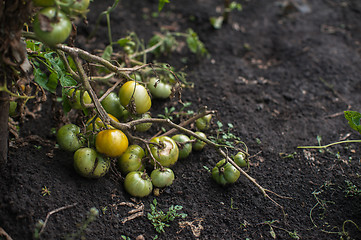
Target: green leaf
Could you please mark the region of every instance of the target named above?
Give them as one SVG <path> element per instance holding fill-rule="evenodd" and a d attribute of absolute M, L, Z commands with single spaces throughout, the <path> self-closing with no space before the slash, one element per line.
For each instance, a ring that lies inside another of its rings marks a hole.
<path fill-rule="evenodd" d="M 221 16 L 219 17 L 212 17 L 210 18 L 210 22 L 213 27 L 213 28 L 217 29 L 221 29 L 223 22 L 223 17 Z"/>
<path fill-rule="evenodd" d="M 159 12 L 162 10 L 165 4 L 165 3 L 169 3 L 169 0 L 159 0 L 158 9 Z"/>
<path fill-rule="evenodd" d="M 351 128 L 361 133 L 361 124 L 360 126 L 361 113 L 360 113 L 356 111 L 344 111 L 344 115 L 347 120 L 348 120 L 348 124 L 349 124 Z"/>
<path fill-rule="evenodd" d="M 105 49 L 102 55 L 102 58 L 109 61 L 111 58 L 112 52 L 113 54 L 113 49 L 112 45 L 108 45 Z"/>

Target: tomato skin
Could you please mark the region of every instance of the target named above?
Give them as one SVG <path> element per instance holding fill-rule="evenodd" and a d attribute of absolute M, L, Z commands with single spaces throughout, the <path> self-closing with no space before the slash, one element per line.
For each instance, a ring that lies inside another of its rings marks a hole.
<path fill-rule="evenodd" d="M 163 170 L 159 169 L 156 169 L 152 171 L 150 176 L 152 180 L 152 182 L 155 187 L 162 188 L 168 186 L 169 186 L 173 183 L 175 176 L 174 177 L 174 172 L 169 168 L 163 168 Z"/>
<path fill-rule="evenodd" d="M 235 163 L 240 167 L 248 167 L 248 162 L 246 154 L 242 152 L 238 152 L 233 158 Z"/>
<path fill-rule="evenodd" d="M 84 177 L 91 178 L 99 178 L 103 176 L 108 172 L 110 165 L 110 159 L 102 156 L 93 149 L 91 148 L 79 148 L 74 154 L 74 167 L 77 173 Z"/>
<path fill-rule="evenodd" d="M 85 141 L 77 136 L 80 134 L 81 130 L 79 127 L 73 124 L 69 124 L 62 126 L 57 132 L 57 142 L 62 149 L 66 151 L 73 152 L 77 150 L 82 147 Z"/>
<path fill-rule="evenodd" d="M 111 92 L 101 103 L 104 108 L 106 111 L 108 113 L 112 115 L 118 119 L 122 119 L 124 117 L 125 113 L 124 114 L 125 109 L 120 103 L 119 97 L 118 96 L 115 92 Z"/>
<path fill-rule="evenodd" d="M 147 87 L 150 91 L 153 97 L 163 99 L 167 98 L 171 95 L 172 91 L 172 87 L 171 85 L 160 80 L 157 80 L 157 78 L 153 77 L 149 79 L 149 84 L 148 82 Z"/>
<path fill-rule="evenodd" d="M 72 107 L 72 108 L 80 110 L 84 108 L 82 107 L 81 102 L 81 98 L 82 90 L 78 90 L 72 89 L 68 91 L 69 102 Z M 83 96 L 83 100 L 84 104 L 90 104 L 92 101 L 88 92 L 86 91 L 84 91 Z M 75 90 L 75 94 L 74 92 Z"/>
<path fill-rule="evenodd" d="M 128 174 L 129 172 L 136 171 L 140 171 L 144 170 L 144 166 L 142 162 L 142 158 L 146 155 L 143 149 L 138 145 L 130 145 L 127 149 L 118 159 L 117 163 L 119 168 L 123 175 L 124 174 Z"/>
<path fill-rule="evenodd" d="M 57 12 L 55 7 L 48 7 L 40 10 L 35 17 L 33 24 L 34 31 L 37 37 L 43 42 L 50 46 L 53 46 L 66 40 L 70 34 L 72 29 L 72 23 L 65 14 L 61 11 Z M 52 30 L 45 29 L 45 31 L 43 26 L 48 24 L 40 23 L 39 15 L 42 15 L 49 19 L 50 23 L 48 28 Z M 56 21 L 53 20 L 55 16 L 56 12 L 58 13 Z"/>
<path fill-rule="evenodd" d="M 152 124 L 153 123 L 140 123 L 142 124 L 138 124 L 135 126 L 135 130 L 139 132 L 145 132 L 149 130 L 151 128 Z M 152 116 L 148 113 L 143 113 L 145 114 L 142 114 L 140 118 L 136 118 L 139 119 L 150 119 L 151 117 Z"/>
<path fill-rule="evenodd" d="M 175 141 L 171 138 L 167 136 L 159 136 L 161 137 L 156 137 L 151 139 L 150 142 L 153 142 L 159 144 L 157 145 L 151 144 L 150 145 L 150 149 L 152 154 L 157 161 L 164 167 L 168 167 L 173 165 L 177 162 L 179 154 L 179 149 Z M 154 162 L 152 159 L 151 163 L 154 164 Z M 162 146 L 162 148 L 158 147 L 158 145 Z"/>
<path fill-rule="evenodd" d="M 95 124 L 93 130 L 93 124 L 92 122 L 95 116 L 94 116 L 88 120 L 86 124 L 87 125 L 86 130 L 89 131 L 94 131 L 92 130 L 98 131 L 98 130 L 106 128 L 102 120 L 101 120 L 98 116 L 94 122 Z M 119 122 L 117 118 L 110 114 L 107 115 L 112 119 L 117 122 Z M 113 129 L 115 128 L 110 125 L 108 125 L 107 128 Z"/>
<path fill-rule="evenodd" d="M 179 159 L 183 159 L 187 157 L 188 157 L 192 150 L 192 143 L 190 142 L 190 138 L 187 136 L 183 134 L 177 134 L 172 137 L 173 140 L 175 141 L 182 144 L 182 146 L 179 147 Z M 187 142 L 189 143 L 183 144 L 181 143 L 184 143 Z"/>
<path fill-rule="evenodd" d="M 200 129 L 198 130 L 203 131 L 209 129 L 210 125 L 210 123 L 212 116 L 213 115 L 209 114 L 204 116 L 203 117 L 196 120 L 196 125 L 197 129 Z"/>
<path fill-rule="evenodd" d="M 124 181 L 124 187 L 127 192 L 131 195 L 135 197 L 143 197 L 147 196 L 152 192 L 153 188 L 153 186 L 150 178 L 147 174 L 140 171 L 134 171 L 129 173 L 128 173 Z"/>
<path fill-rule="evenodd" d="M 125 107 L 132 112 L 130 109 L 133 107 L 128 103 L 133 102 L 134 102 L 134 106 L 136 114 L 141 114 L 145 113 L 150 109 L 151 105 L 151 100 L 146 89 L 143 85 L 139 84 L 134 81 L 129 81 L 125 83 L 124 83 L 120 89 L 118 94 L 120 101 L 121 104 Z"/>
<path fill-rule="evenodd" d="M 33 2 L 35 6 L 44 7 L 49 7 L 54 5 L 55 3 L 55 1 L 53 0 L 33 0 Z"/>
<path fill-rule="evenodd" d="M 96 140 L 95 145 L 98 152 L 110 157 L 117 157 L 121 155 L 125 152 L 128 147 L 129 142 L 127 137 L 121 130 L 115 129 L 107 129 L 109 130 L 104 130 L 99 132 L 96 137 Z"/>
<path fill-rule="evenodd" d="M 198 139 L 193 143 L 193 145 L 192 146 L 194 150 L 199 151 L 200 151 L 205 147 L 206 143 Z M 202 132 L 196 132 L 194 133 L 201 137 L 206 138 L 206 135 Z M 192 135 L 190 139 L 193 140 L 197 138 L 194 137 Z"/>
<path fill-rule="evenodd" d="M 223 185 L 231 184 L 237 181 L 240 176 L 240 173 L 232 164 L 228 163 L 225 164 L 226 159 L 222 159 L 224 160 L 219 161 L 216 165 L 212 170 L 212 177 L 218 184 Z"/>

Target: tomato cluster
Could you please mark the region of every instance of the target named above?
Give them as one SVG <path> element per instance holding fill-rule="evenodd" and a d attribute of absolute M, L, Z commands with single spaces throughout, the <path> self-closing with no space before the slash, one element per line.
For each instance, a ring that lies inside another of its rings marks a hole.
<path fill-rule="evenodd" d="M 72 30 L 72 24 L 70 19 L 75 16 L 81 15 L 85 16 L 89 6 L 91 0 L 33 0 L 34 6 L 42 7 L 36 15 L 34 19 L 33 25 L 34 31 L 37 37 L 43 42 L 50 46 L 53 46 L 57 44 L 65 41 L 69 36 Z"/>

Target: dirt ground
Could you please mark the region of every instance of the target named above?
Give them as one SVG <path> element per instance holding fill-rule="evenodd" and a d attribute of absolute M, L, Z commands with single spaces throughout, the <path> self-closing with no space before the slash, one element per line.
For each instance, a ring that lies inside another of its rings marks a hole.
<path fill-rule="evenodd" d="M 241 177 L 234 185 L 224 188 L 213 182 L 206 168 L 212 168 L 221 158 L 209 147 L 199 153 L 192 153 L 190 157 L 177 163 L 173 169 L 176 175 L 175 183 L 157 197 L 153 196 L 133 201 L 124 191 L 121 181 L 116 181 L 112 173 L 98 180 L 89 180 L 76 175 L 72 165 L 72 155 L 55 148 L 55 136 L 51 130 L 61 125 L 58 116 L 60 105 L 50 97 L 35 120 L 29 117 L 20 127 L 20 135 L 28 144 L 11 141 L 9 161 L 5 171 L 0 172 L 0 226 L 15 240 L 32 239 L 36 222 L 40 219 L 45 220 L 48 213 L 62 207 L 69 207 L 52 214 L 42 235 L 42 239 L 60 239 L 73 232 L 86 217 L 91 207 L 101 210 L 98 219 L 89 225 L 85 232 L 85 239 L 121 239 L 122 234 L 133 240 L 141 234 L 145 239 L 163 239 L 361 239 L 361 234 L 355 225 L 361 226 L 361 194 L 352 186 L 361 188 L 360 144 L 336 145 L 325 150 L 297 149 L 301 145 L 326 144 L 347 139 L 360 139 L 359 134 L 350 128 L 343 116 L 343 110 L 361 111 L 360 50 L 361 2 L 356 0 L 328 0 L 310 1 L 299 8 L 282 7 L 287 1 L 252 0 L 240 1 L 244 10 L 232 12 L 229 23 L 218 30 L 213 29 L 208 18 L 221 14 L 215 10 L 222 7 L 222 1 L 188 0 L 172 0 L 157 18 L 153 13 L 157 10 L 157 1 L 125 1 L 111 14 L 113 39 L 123 37 L 130 31 L 134 31 L 146 41 L 163 26 L 182 32 L 191 27 L 198 34 L 210 53 L 210 58 L 197 58 L 185 49 L 162 59 L 179 69 L 185 66 L 188 81 L 194 82 L 194 88 L 183 91 L 183 102 L 191 102 L 194 110 L 204 106 L 218 111 L 220 122 L 234 124 L 232 132 L 240 137 L 247 145 L 252 156 L 249 174 L 262 186 L 285 198 L 269 193 L 272 198 L 283 207 L 284 211 L 261 193 L 248 179 Z M 82 37 L 90 33 L 98 15 L 110 5 L 113 1 L 94 1 L 89 14 L 89 26 L 79 25 L 79 47 L 90 50 L 101 49 L 107 44 L 105 20 L 103 20 L 94 41 L 85 44 Z M 155 197 L 161 209 L 166 210 L 172 205 L 181 205 L 188 216 L 184 219 L 175 219 L 162 235 L 157 233 L 146 216 Z M 118 203 L 129 202 L 144 206 L 144 216 L 122 223 L 133 208 Z M 154 101 L 154 112 L 162 112 L 168 101 Z M 40 194 L 45 186 L 51 191 L 50 196 Z"/>

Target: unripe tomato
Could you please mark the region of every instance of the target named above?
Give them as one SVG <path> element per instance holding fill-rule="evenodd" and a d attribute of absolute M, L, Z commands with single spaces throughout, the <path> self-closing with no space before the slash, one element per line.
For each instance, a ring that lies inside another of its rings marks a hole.
<path fill-rule="evenodd" d="M 216 164 L 216 165 L 212 170 L 212 177 L 218 184 L 223 185 L 229 184 L 233 183 L 237 181 L 240 175 L 240 172 L 231 164 L 227 162 L 225 165 L 225 161 L 227 161 L 224 159 L 220 161 Z"/>
<path fill-rule="evenodd" d="M 129 173 L 128 173 L 126 177 L 125 176 L 124 184 L 125 190 L 131 195 L 135 197 L 143 197 L 147 196 L 152 192 L 153 186 L 150 178 L 147 174 L 140 171 L 134 171 Z"/>
<path fill-rule="evenodd" d="M 151 177 L 153 185 L 156 187 L 161 188 L 168 186 L 169 186 L 173 183 L 174 177 L 175 179 L 174 172 L 169 168 L 164 168 L 162 169 L 157 169 L 153 170 L 150 177 Z"/>
<path fill-rule="evenodd" d="M 171 95 L 172 91 L 172 86 L 169 84 L 159 80 L 156 79 L 158 78 L 153 77 L 149 79 L 149 84 L 148 82 L 147 87 L 150 91 L 153 97 L 157 98 L 161 98 L 163 99 L 167 98 Z"/>
<path fill-rule="evenodd" d="M 107 113 L 111 114 L 115 117 L 120 120 L 123 118 L 125 113 L 124 114 L 125 109 L 120 103 L 119 97 L 118 96 L 115 92 L 111 92 L 101 103 Z"/>
<path fill-rule="evenodd" d="M 77 173 L 81 175 L 82 176 L 90 178 L 99 178 L 103 176 L 108 172 L 110 165 L 110 159 L 102 156 L 93 149 L 91 148 L 80 148 L 75 152 L 74 157 L 74 167 Z"/>
<path fill-rule="evenodd" d="M 171 138 L 167 136 L 159 136 L 161 137 L 156 137 L 151 139 L 150 142 L 156 143 L 158 145 L 152 144 L 150 144 L 150 149 L 152 154 L 157 161 L 164 167 L 168 167 L 173 165 L 177 162 L 179 154 L 179 150 L 177 145 L 175 141 Z M 150 161 L 153 163 L 154 165 L 154 161 Z"/>
<path fill-rule="evenodd" d="M 55 3 L 55 1 L 53 0 L 33 0 L 33 2 L 35 6 L 44 7 L 49 7 L 54 5 Z"/>
<path fill-rule="evenodd" d="M 105 129 L 106 128 L 102 120 L 101 120 L 98 116 L 94 122 L 95 124 L 93 129 L 93 120 L 95 116 L 94 116 L 88 120 L 86 124 L 87 126 L 86 130 L 88 131 L 92 131 L 94 130 L 97 131 L 101 129 Z M 117 122 L 119 122 L 117 118 L 110 114 L 107 115 L 112 119 Z M 115 128 L 110 125 L 108 125 L 107 128 L 113 129 Z"/>
<path fill-rule="evenodd" d="M 153 123 L 140 123 L 142 124 L 137 124 L 135 127 L 136 131 L 140 132 L 144 132 L 147 131 L 151 128 L 152 124 Z M 140 118 L 135 118 L 138 119 L 150 119 L 151 117 L 152 116 L 148 113 L 143 113 L 145 114 L 142 114 Z"/>
<path fill-rule="evenodd" d="M 81 97 L 82 91 L 80 90 L 71 89 L 68 93 L 69 101 L 70 105 L 75 109 L 83 109 L 81 103 Z M 88 92 L 86 91 L 84 91 L 83 94 L 83 103 L 86 104 L 90 104 L 92 101 Z"/>
<path fill-rule="evenodd" d="M 172 137 L 173 140 L 182 145 L 180 146 L 179 147 L 179 159 L 183 159 L 187 157 L 188 157 L 192 150 L 192 144 L 189 137 L 183 134 L 177 134 Z"/>
<path fill-rule="evenodd" d="M 57 132 L 57 142 L 62 149 L 68 151 L 73 152 L 77 150 L 82 147 L 84 143 L 84 139 L 79 136 L 81 129 L 77 126 L 73 124 L 69 124 L 62 126 Z"/>
<path fill-rule="evenodd" d="M 209 129 L 210 125 L 210 123 L 212 116 L 213 115 L 209 114 L 204 116 L 203 117 L 196 120 L 196 125 L 197 129 L 200 129 L 198 130 L 203 131 Z"/>
<path fill-rule="evenodd" d="M 240 167 L 247 167 L 248 165 L 248 160 L 246 154 L 242 152 L 238 152 L 233 158 L 235 163 Z"/>
<path fill-rule="evenodd" d="M 34 31 L 37 37 L 43 42 L 49 45 L 49 46 L 53 46 L 66 40 L 70 34 L 72 29 L 72 24 L 68 18 L 63 12 L 59 10 L 57 11 L 55 7 L 42 8 L 35 17 L 33 25 Z"/>
<path fill-rule="evenodd" d="M 129 81 L 125 83 L 124 83 L 120 89 L 119 92 L 119 97 L 121 104 L 129 110 L 134 107 L 135 112 L 138 114 L 142 114 L 146 112 L 150 109 L 151 105 L 151 100 L 146 89 L 143 85 L 139 84 L 134 81 Z"/>
<path fill-rule="evenodd" d="M 140 171 L 144 170 L 144 166 L 142 162 L 142 158 L 146 155 L 143 149 L 138 145 L 130 145 L 127 149 L 118 159 L 117 163 L 120 170 L 123 174 L 126 174 L 130 172 L 139 170 Z"/>
<path fill-rule="evenodd" d="M 193 145 L 192 146 L 194 150 L 199 151 L 200 151 L 205 147 L 206 143 L 198 139 L 193 143 Z M 194 133 L 201 137 L 206 138 L 206 135 L 202 132 L 196 132 Z M 195 137 L 191 136 L 191 140 L 196 139 Z"/>
<path fill-rule="evenodd" d="M 116 129 L 113 129 L 109 130 L 104 130 L 98 133 L 96 137 L 96 140 L 95 145 L 98 152 L 110 157 L 117 157 L 121 155 L 125 152 L 128 147 L 128 139 L 126 135 L 120 130 Z"/>

